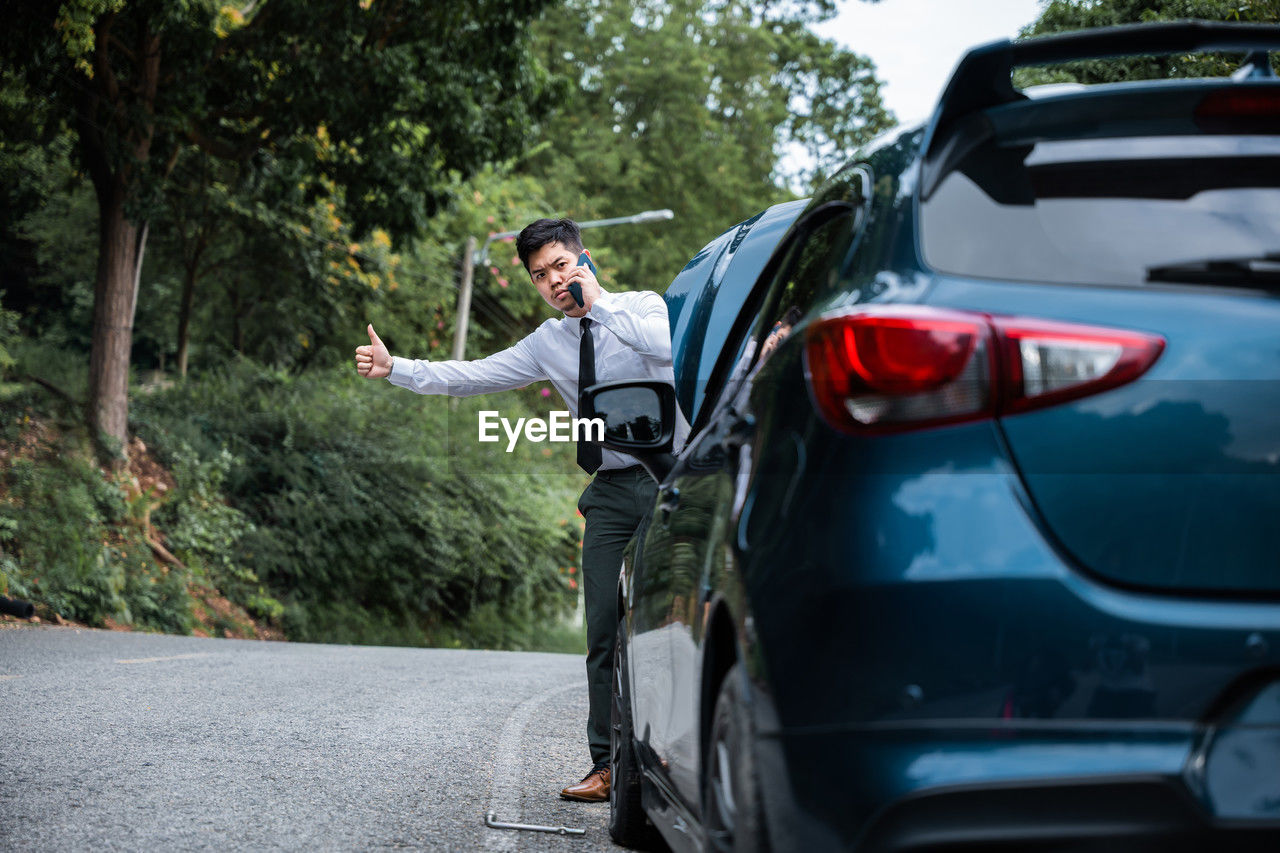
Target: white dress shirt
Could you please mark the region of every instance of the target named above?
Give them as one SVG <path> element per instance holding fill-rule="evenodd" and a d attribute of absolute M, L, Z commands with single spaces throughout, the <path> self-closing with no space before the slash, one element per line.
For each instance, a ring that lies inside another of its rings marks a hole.
<path fill-rule="evenodd" d="M 581 327 L 581 318 L 563 317 L 549 320 L 507 350 L 474 361 L 431 361 L 394 357 L 389 382 L 422 394 L 469 396 L 518 388 L 536 381 L 549 380 L 562 397 L 574 417 L 578 416 L 578 379 Z M 602 291 L 585 317 L 593 320 L 589 331 L 594 341 L 596 383 L 646 379 L 673 382 L 670 331 L 666 304 L 659 295 L 651 291 L 611 293 Z M 601 470 L 619 469 L 639 464 L 634 457 L 603 448 Z M 677 448 L 682 437 L 683 419 L 677 419 Z"/>

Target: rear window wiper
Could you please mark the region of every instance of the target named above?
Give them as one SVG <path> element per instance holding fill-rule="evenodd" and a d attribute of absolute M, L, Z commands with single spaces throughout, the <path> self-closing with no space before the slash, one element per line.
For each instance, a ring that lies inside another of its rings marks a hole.
<path fill-rule="evenodd" d="M 1149 267 L 1147 273 L 1147 282 L 1169 282 L 1251 286 L 1280 286 L 1280 253 L 1271 253 L 1255 257 L 1223 258 L 1208 259 Z"/>

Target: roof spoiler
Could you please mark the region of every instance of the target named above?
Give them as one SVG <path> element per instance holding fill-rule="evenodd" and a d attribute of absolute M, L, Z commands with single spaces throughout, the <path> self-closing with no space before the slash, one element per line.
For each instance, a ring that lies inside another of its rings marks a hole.
<path fill-rule="evenodd" d="M 961 59 L 944 90 L 930 122 L 924 150 L 926 163 L 954 159 L 955 152 L 937 151 L 955 146 L 954 126 L 988 108 L 1027 99 L 1011 82 L 1012 70 L 1020 67 L 1134 55 L 1162 55 L 1212 51 L 1244 51 L 1248 54 L 1236 78 L 1273 77 L 1268 54 L 1280 49 L 1280 26 L 1196 21 L 1180 21 L 1155 24 L 1137 24 L 1094 29 L 1015 41 L 1001 40 L 972 49 Z M 972 142 L 973 129 L 963 134 Z M 935 183 L 940 170 L 934 168 Z"/>

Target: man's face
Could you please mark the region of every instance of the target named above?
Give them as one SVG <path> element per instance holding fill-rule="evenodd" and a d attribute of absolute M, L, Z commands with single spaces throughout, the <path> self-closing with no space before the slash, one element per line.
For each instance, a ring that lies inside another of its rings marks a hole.
<path fill-rule="evenodd" d="M 562 243 L 557 241 L 546 244 L 529 255 L 528 268 L 533 283 L 546 303 L 554 309 L 573 317 L 585 315 L 587 308 L 578 306 L 567 290 L 569 273 L 576 267 L 579 253 L 569 249 Z"/>

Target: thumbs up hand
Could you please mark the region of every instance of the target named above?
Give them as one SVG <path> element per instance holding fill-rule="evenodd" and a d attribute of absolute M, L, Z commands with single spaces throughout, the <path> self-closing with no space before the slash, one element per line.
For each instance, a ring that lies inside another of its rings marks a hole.
<path fill-rule="evenodd" d="M 392 367 L 392 359 L 386 346 L 377 335 L 370 323 L 367 329 L 370 340 L 370 345 L 357 347 L 355 351 L 355 359 L 356 369 L 359 375 L 371 379 L 384 378 L 390 375 Z"/>

